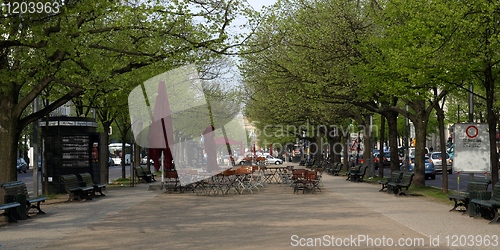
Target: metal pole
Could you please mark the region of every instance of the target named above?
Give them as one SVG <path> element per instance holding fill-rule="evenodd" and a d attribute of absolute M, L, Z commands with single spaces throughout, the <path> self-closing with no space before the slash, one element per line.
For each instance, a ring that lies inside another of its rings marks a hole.
<path fill-rule="evenodd" d="M 469 87 L 469 94 L 468 92 L 469 101 L 468 106 L 469 104 L 469 117 L 468 119 L 469 123 L 473 123 L 474 118 L 473 117 L 474 110 L 473 103 L 473 87 L 472 83 Z"/>
<path fill-rule="evenodd" d="M 165 169 L 164 164 L 164 152 L 162 149 L 161 162 L 161 185 L 160 190 L 162 190 L 164 185 L 164 178 L 165 174 L 164 173 Z"/>
<path fill-rule="evenodd" d="M 468 121 L 469 123 L 473 123 L 474 122 L 473 115 L 474 111 L 473 104 L 473 85 L 471 84 L 470 83 L 468 96 L 469 98 L 469 104 L 468 102 L 469 108 L 469 114 Z M 474 173 L 469 173 L 469 180 L 470 180 L 474 177 Z"/>

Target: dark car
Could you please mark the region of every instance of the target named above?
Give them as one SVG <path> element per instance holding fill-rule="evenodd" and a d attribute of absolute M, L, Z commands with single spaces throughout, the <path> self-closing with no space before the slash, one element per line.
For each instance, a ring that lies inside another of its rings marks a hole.
<path fill-rule="evenodd" d="M 435 166 L 434 165 L 428 156 L 427 155 L 424 159 L 425 167 L 425 177 L 426 179 L 429 178 L 433 180 L 436 178 L 435 170 Z M 408 170 L 409 172 L 413 172 L 414 169 L 415 159 L 414 157 L 410 157 L 409 162 Z"/>

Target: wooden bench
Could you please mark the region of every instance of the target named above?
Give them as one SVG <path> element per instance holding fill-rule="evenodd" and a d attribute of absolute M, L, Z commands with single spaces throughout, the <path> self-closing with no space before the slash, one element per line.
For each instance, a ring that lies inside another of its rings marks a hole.
<path fill-rule="evenodd" d="M 0 205 L 0 210 L 3 211 L 5 211 L 0 215 L 7 217 L 9 222 L 17 222 L 14 215 L 15 215 L 15 208 L 20 207 L 21 205 L 20 203 L 14 202 L 9 202 L 11 203 L 1 204 Z"/>
<path fill-rule="evenodd" d="M 475 179 L 471 179 L 468 183 L 466 189 L 466 191 L 462 193 L 453 194 L 449 194 L 448 197 L 450 201 L 454 201 L 454 207 L 448 211 L 451 211 L 449 212 L 456 210 L 456 211 L 460 211 L 464 213 L 467 212 L 470 200 L 469 195 L 470 192 L 478 192 L 487 191 L 488 187 L 491 182 L 492 181 L 482 178 L 477 178 Z M 461 210 L 457 210 L 458 207 L 463 207 L 465 208 Z"/>
<path fill-rule="evenodd" d="M 83 186 L 79 183 L 81 183 L 78 179 L 78 177 L 74 174 L 70 174 L 68 175 L 63 175 L 61 176 L 61 180 L 64 185 L 66 191 L 69 195 L 68 201 L 72 201 L 76 199 L 79 200 L 89 200 L 93 199 L 90 196 L 93 190 L 94 190 L 93 186 Z"/>
<path fill-rule="evenodd" d="M 415 173 L 403 173 L 400 181 L 392 181 L 387 184 L 388 185 L 388 189 L 392 188 L 394 194 L 399 195 L 406 195 L 405 190 L 406 192 L 411 185 L 414 174 Z M 404 189 L 405 191 L 402 190 Z"/>
<path fill-rule="evenodd" d="M 151 170 L 146 169 L 141 166 L 137 166 L 139 167 L 134 167 L 136 177 L 142 181 L 148 183 L 150 183 L 156 181 L 154 177 L 156 176 L 150 171 Z"/>
<path fill-rule="evenodd" d="M 351 181 L 356 182 L 360 182 L 364 181 L 364 177 L 366 173 L 368 166 L 361 166 L 360 169 L 361 170 L 357 173 L 352 173 L 351 176 Z"/>
<path fill-rule="evenodd" d="M 500 207 L 500 182 L 497 182 L 493 188 L 493 192 L 490 200 L 472 199 L 471 201 L 474 205 L 478 206 L 478 211 L 482 211 L 482 209 L 489 211 L 493 214 L 493 219 L 489 222 L 491 223 L 496 222 L 500 219 L 500 215 L 498 211 Z M 479 212 L 478 215 L 481 215 L 481 212 Z"/>
<path fill-rule="evenodd" d="M 182 192 L 182 189 L 177 171 L 175 170 L 170 170 L 165 172 L 165 190 L 168 191 L 176 191 L 178 190 Z"/>
<path fill-rule="evenodd" d="M 4 195 L 11 198 L 8 198 L 12 200 L 12 201 L 19 202 L 16 197 L 21 196 L 25 196 L 26 215 L 20 215 L 19 214 L 20 218 L 24 218 L 29 217 L 28 213 L 31 208 L 37 209 L 37 214 L 45 214 L 40 207 L 40 203 L 45 201 L 48 198 L 44 196 L 38 197 L 29 197 L 27 187 L 25 183 L 21 181 L 14 181 L 2 184 L 2 187 L 4 191 Z M 23 205 L 22 203 L 19 204 Z"/>
<path fill-rule="evenodd" d="M 93 187 L 93 191 L 92 189 L 91 194 L 93 197 L 104 196 L 106 195 L 102 192 L 105 187 L 106 189 L 106 184 L 98 184 L 94 183 L 92 177 L 90 173 L 79 173 L 77 176 L 79 177 L 79 181 L 84 184 L 82 185 L 88 187 Z"/>
<path fill-rule="evenodd" d="M 384 180 L 379 180 L 378 183 L 382 185 L 381 189 L 378 191 L 381 192 L 388 188 L 388 183 L 393 182 L 400 182 L 403 172 L 398 170 L 396 170 L 391 173 L 391 177 Z M 388 189 L 387 191 L 389 191 Z"/>

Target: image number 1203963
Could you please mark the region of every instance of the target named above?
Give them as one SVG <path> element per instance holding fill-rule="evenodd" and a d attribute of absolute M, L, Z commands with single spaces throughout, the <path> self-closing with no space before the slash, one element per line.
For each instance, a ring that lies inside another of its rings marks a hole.
<path fill-rule="evenodd" d="M 61 4 L 56 1 L 14 1 L 12 2 L 5 2 L 1 3 L 1 12 L 6 18 L 12 15 L 29 14 L 58 14 L 61 8 Z"/>

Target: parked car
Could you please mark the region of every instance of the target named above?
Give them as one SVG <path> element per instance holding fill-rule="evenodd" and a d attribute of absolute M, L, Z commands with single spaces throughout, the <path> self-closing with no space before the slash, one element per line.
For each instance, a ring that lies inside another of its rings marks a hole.
<path fill-rule="evenodd" d="M 411 157 L 415 157 L 416 149 L 414 147 L 410 147 L 412 148 L 409 148 L 409 156 Z M 429 156 L 429 149 L 426 147 L 425 146 L 424 151 L 425 156 Z"/>
<path fill-rule="evenodd" d="M 239 157 L 238 156 L 234 162 L 235 165 L 243 165 L 247 164 L 248 157 L 240 156 Z"/>
<path fill-rule="evenodd" d="M 425 178 L 431 178 L 433 181 L 436 177 L 435 172 L 435 167 L 434 165 L 428 156 L 425 156 L 424 160 L 425 168 Z M 414 170 L 415 158 L 410 156 L 408 170 L 409 172 L 413 172 Z M 400 169 L 403 170 L 405 169 Z"/>
<path fill-rule="evenodd" d="M 431 152 L 430 158 L 433 163 L 435 167 L 435 171 L 437 172 L 441 172 L 442 170 L 442 156 L 441 152 L 433 152 L 432 154 Z M 449 154 L 446 154 L 447 168 L 447 172 L 450 174 L 452 174 L 452 162 L 453 162 Z"/>
<path fill-rule="evenodd" d="M 27 173 L 28 167 L 28 166 L 25 160 L 21 157 L 17 159 L 17 172 L 20 173 L 22 172 Z"/>
<path fill-rule="evenodd" d="M 385 151 L 383 154 L 383 166 L 390 166 L 390 151 Z M 376 153 L 374 156 L 374 162 L 377 163 L 379 162 L 379 153 Z"/>
<path fill-rule="evenodd" d="M 266 163 L 269 164 L 277 164 L 275 165 L 283 164 L 283 160 L 272 156 L 271 155 L 267 155 L 266 158 Z"/>

